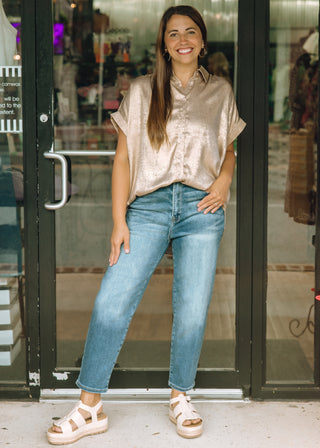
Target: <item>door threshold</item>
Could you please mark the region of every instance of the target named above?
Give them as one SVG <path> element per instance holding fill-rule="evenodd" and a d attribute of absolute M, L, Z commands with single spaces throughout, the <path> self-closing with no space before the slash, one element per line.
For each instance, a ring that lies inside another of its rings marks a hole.
<path fill-rule="evenodd" d="M 102 400 L 110 403 L 115 402 L 131 403 L 132 402 L 148 403 L 153 402 L 162 402 L 167 403 L 170 396 L 171 390 L 170 388 L 148 389 L 134 388 L 132 389 L 111 389 L 106 393 L 102 395 Z M 195 402 L 204 402 L 217 401 L 221 402 L 236 401 L 247 401 L 249 400 L 243 397 L 243 391 L 240 389 L 199 389 L 192 389 L 188 394 Z M 41 401 L 79 400 L 79 389 L 41 389 L 40 401 Z"/>

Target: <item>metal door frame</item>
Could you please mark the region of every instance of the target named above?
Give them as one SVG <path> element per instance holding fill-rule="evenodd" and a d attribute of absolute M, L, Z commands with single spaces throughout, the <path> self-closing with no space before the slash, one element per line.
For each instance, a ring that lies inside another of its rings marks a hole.
<path fill-rule="evenodd" d="M 40 352 L 41 374 L 40 379 L 41 389 L 74 388 L 75 380 L 78 374 L 78 369 L 56 369 L 55 286 L 55 261 L 53 256 L 55 249 L 55 234 L 54 211 L 46 210 L 44 204 L 51 202 L 53 197 L 53 163 L 44 157 L 45 152 L 49 158 L 53 151 L 53 111 L 51 90 L 53 65 L 51 0 L 36 0 L 36 40 L 37 118 L 39 192 L 38 201 L 39 233 L 39 286 L 40 308 Z M 236 366 L 234 370 L 199 371 L 197 378 L 197 388 L 242 388 L 245 395 L 250 395 L 251 333 L 248 318 L 251 312 L 250 293 L 250 272 L 251 258 L 250 239 L 244 237 L 247 233 L 246 223 L 251 220 L 251 207 L 247 200 L 247 192 L 251 189 L 247 175 L 251 165 L 246 162 L 247 157 L 251 158 L 250 147 L 247 143 L 250 136 L 250 124 L 244 136 L 239 139 L 239 163 L 245 170 L 238 170 L 239 204 L 237 214 L 238 236 L 238 252 L 237 263 L 238 267 L 237 280 L 237 323 Z M 167 388 L 168 371 L 120 370 L 115 369 L 110 382 L 110 388 L 128 388 L 128 386 L 136 388 Z M 240 112 L 246 121 L 250 122 L 250 115 L 245 111 L 246 97 L 248 65 L 243 64 L 240 56 L 239 71 L 239 84 Z M 242 0 L 239 1 L 239 27 L 248 28 L 248 20 L 240 21 Z M 42 114 L 48 115 L 46 122 L 39 119 Z M 242 208 L 243 197 L 247 206 Z M 250 52 L 244 60 L 250 59 Z M 250 39 L 250 34 L 246 34 L 246 38 Z M 63 156 L 65 152 L 57 151 Z M 239 33 L 241 47 L 241 33 Z"/>
<path fill-rule="evenodd" d="M 239 66 L 238 73 L 238 102 L 240 114 L 247 123 L 247 128 L 239 139 L 237 181 L 237 259 L 236 294 L 237 298 L 236 319 L 237 336 L 236 349 L 236 369 L 231 371 L 198 372 L 197 386 L 203 388 L 241 388 L 245 396 L 257 398 L 319 398 L 319 356 L 316 352 L 315 385 L 306 387 L 299 385 L 287 387 L 282 385 L 266 385 L 265 378 L 266 312 L 265 306 L 266 288 L 266 248 L 267 222 L 266 218 L 267 194 L 267 138 L 268 122 L 267 103 L 268 85 L 267 81 L 269 18 L 269 0 L 239 0 L 238 25 Z M 53 197 L 53 162 L 44 158 L 43 153 L 52 153 L 53 144 L 52 93 L 51 89 L 53 65 L 51 0 L 22 0 L 24 157 L 25 189 L 25 257 L 27 336 L 27 383 L 22 387 L 1 388 L 1 395 L 5 397 L 38 398 L 42 388 L 73 388 L 78 371 L 68 371 L 67 380 L 57 380 L 57 374 L 65 372 L 56 369 L 55 288 L 55 261 L 53 255 L 55 248 L 54 233 L 55 229 L 53 212 L 45 209 L 44 204 L 50 202 Z M 129 384 L 137 388 L 167 387 L 167 372 L 153 371 L 115 371 L 110 386 L 114 388 L 127 388 Z M 316 272 L 320 272 L 320 216 L 317 212 L 316 253 Z M 316 331 L 319 339 L 320 304 L 316 302 Z M 49 119 L 46 123 L 39 120 L 42 113 L 48 114 Z M 316 274 L 316 291 L 320 290 L 320 276 Z M 320 176 L 318 176 L 318 191 L 320 191 Z M 320 348 L 317 342 L 316 351 Z M 320 152 L 318 147 L 318 161 Z"/>
<path fill-rule="evenodd" d="M 23 135 L 24 194 L 24 241 L 25 265 L 26 327 L 26 378 L 23 384 L 10 381 L 0 385 L 0 396 L 4 399 L 38 399 L 40 394 L 40 357 L 39 349 L 40 345 L 39 308 L 39 287 L 38 254 L 39 245 L 38 238 L 38 216 L 37 193 L 38 178 L 37 161 L 38 156 L 37 147 L 36 108 L 36 68 L 35 13 L 36 9 L 35 0 L 22 0 L 21 5 L 22 28 L 21 32 L 22 44 L 22 87 L 23 123 L 24 128 Z"/>
<path fill-rule="evenodd" d="M 253 159 L 252 170 L 252 266 L 251 270 L 252 282 L 252 385 L 251 397 L 258 399 L 320 399 L 320 335 L 319 331 L 320 315 L 320 302 L 315 300 L 314 376 L 314 384 L 287 384 L 266 381 L 266 333 L 267 311 L 266 305 L 267 289 L 267 230 L 268 222 L 267 218 L 268 200 L 268 93 L 269 25 L 269 14 L 270 0 L 241 0 L 247 4 L 251 3 L 251 12 L 253 16 L 253 26 L 254 46 L 253 50 L 254 72 L 252 88 L 253 94 L 252 110 L 255 112 L 253 116 L 252 155 Z M 317 208 L 315 246 L 315 297 L 320 291 L 320 195 L 317 195 Z M 318 138 L 318 144 L 317 191 L 320 191 L 320 143 Z M 320 98 L 320 78 L 318 93 Z"/>

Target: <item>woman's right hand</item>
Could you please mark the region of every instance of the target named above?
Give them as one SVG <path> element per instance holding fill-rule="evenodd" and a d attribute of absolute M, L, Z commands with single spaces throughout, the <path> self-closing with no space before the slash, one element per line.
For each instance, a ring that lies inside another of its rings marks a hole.
<path fill-rule="evenodd" d="M 127 225 L 125 222 L 119 225 L 114 225 L 111 237 L 111 250 L 109 258 L 109 266 L 112 266 L 117 263 L 120 253 L 120 249 L 122 244 L 124 245 L 124 249 L 125 253 L 130 253 L 130 243 L 129 245 L 130 235 L 129 230 Z"/>

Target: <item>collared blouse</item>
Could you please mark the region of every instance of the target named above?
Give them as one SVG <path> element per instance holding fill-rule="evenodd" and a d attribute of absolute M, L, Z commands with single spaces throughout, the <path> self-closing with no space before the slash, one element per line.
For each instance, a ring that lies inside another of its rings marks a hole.
<path fill-rule="evenodd" d="M 171 79 L 171 89 L 173 101 L 172 113 L 167 125 L 168 142 L 163 143 L 158 151 L 151 146 L 148 135 L 147 126 L 152 88 L 152 75 L 147 75 L 136 78 L 132 83 L 117 112 L 111 114 L 111 119 L 117 131 L 121 128 L 127 138 L 127 142 L 130 172 L 130 187 L 128 205 L 136 198 L 176 182 L 180 182 L 196 189 L 207 190 L 218 177 L 226 154 L 227 146 L 232 143 L 245 127 L 245 123 L 239 116 L 234 97 L 230 84 L 222 78 L 210 74 L 201 66 L 189 81 L 184 89 L 179 79 L 174 74 Z"/>

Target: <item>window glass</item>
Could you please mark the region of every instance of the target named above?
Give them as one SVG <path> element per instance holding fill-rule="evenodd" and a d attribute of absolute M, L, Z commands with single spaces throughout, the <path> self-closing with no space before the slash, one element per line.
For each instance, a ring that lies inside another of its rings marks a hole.
<path fill-rule="evenodd" d="M 319 1 L 271 1 L 270 32 L 269 148 L 268 224 L 268 282 L 267 305 L 267 381 L 291 383 L 313 382 L 314 340 L 314 315 L 313 311 L 314 295 L 314 271 L 315 253 L 313 243 L 315 228 L 316 145 L 318 129 L 318 42 L 319 36 L 318 31 Z"/>
<path fill-rule="evenodd" d="M 23 171 L 22 146 L 23 137 L 22 120 L 22 107 L 21 90 L 22 86 L 21 45 L 21 26 L 20 5 L 18 1 L 0 0 L 0 382 L 10 381 L 15 382 L 25 381 L 26 374 L 25 361 L 24 281 L 24 259 L 23 242 L 24 220 Z"/>

